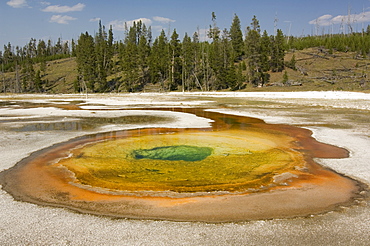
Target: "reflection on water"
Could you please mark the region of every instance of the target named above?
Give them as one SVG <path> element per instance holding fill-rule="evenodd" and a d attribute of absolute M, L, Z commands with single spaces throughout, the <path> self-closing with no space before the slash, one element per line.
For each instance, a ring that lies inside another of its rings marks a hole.
<path fill-rule="evenodd" d="M 10 129 L 16 131 L 20 132 L 35 131 L 80 131 L 82 130 L 86 131 L 98 128 L 98 127 L 106 125 L 123 125 L 134 124 L 136 125 L 147 124 L 168 123 L 172 121 L 172 119 L 168 117 L 163 116 L 137 115 L 128 115 L 130 116 L 114 117 L 110 118 L 102 117 L 84 117 L 80 119 L 72 120 L 67 120 L 67 121 L 63 118 L 58 119 L 47 117 L 49 118 L 43 118 L 25 119 L 17 120 L 18 123 L 22 124 L 21 126 L 13 127 L 11 125 Z M 5 119 L 0 121 L 0 123 L 14 122 L 14 119 L 10 120 Z M 31 122 L 36 121 L 38 122 Z M 39 122 L 44 121 L 46 122 Z"/>
<path fill-rule="evenodd" d="M 13 128 L 13 130 L 20 132 L 35 131 L 78 131 L 85 130 L 85 128 L 81 121 L 75 121 L 73 122 L 61 122 L 43 123 L 45 122 L 39 123 L 34 123 L 26 124 L 22 126 L 17 128 Z"/>

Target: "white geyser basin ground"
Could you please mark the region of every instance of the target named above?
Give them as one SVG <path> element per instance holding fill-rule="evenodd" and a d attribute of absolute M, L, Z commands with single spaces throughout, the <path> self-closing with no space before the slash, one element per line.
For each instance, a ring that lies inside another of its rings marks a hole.
<path fill-rule="evenodd" d="M 0 171 L 10 168 L 33 152 L 70 139 L 88 134 L 141 127 L 163 127 L 160 123 L 149 125 L 126 125 L 106 124 L 95 129 L 54 131 L 49 129 L 33 131 L 16 131 L 22 126 L 36 122 L 71 121 L 84 117 L 122 117 L 128 112 L 109 110 L 114 109 L 160 107 L 202 107 L 217 112 L 261 118 L 268 123 L 290 124 L 310 129 L 318 141 L 343 147 L 350 151 L 350 158 L 338 159 L 320 159 L 316 161 L 322 165 L 366 184 L 370 184 L 370 116 L 370 94 L 350 92 L 238 92 L 234 93 L 198 92 L 200 93 L 134 94 L 108 94 L 89 95 L 87 99 L 84 95 L 0 95 L 0 152 L 1 156 Z M 15 201 L 12 196 L 0 188 L 0 245 L 7 245 L 368 245 L 370 238 L 370 208 L 367 198 L 356 205 L 320 215 L 286 219 L 259 220 L 231 223 L 178 222 L 165 221 L 118 219 L 78 213 L 65 209 L 42 206 L 24 202 Z M 177 127 L 206 127 L 210 124 L 209 120 L 188 114 L 150 110 L 147 115 L 159 115 L 174 118 L 165 127 L 170 127 L 172 123 Z M 78 105 L 85 110 L 63 110 L 53 107 L 27 107 L 19 106 L 20 102 L 38 104 L 67 104 L 75 101 L 80 101 Z"/>

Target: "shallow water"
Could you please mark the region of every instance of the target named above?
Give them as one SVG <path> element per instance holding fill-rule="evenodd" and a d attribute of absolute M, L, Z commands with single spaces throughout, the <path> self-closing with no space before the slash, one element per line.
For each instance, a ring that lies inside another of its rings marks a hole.
<path fill-rule="evenodd" d="M 109 118 L 93 117 L 83 117 L 79 119 L 73 120 L 67 120 L 66 122 L 64 118 L 57 119 L 55 118 L 43 118 L 29 119 L 17 120 L 22 125 L 14 127 L 10 126 L 9 129 L 20 132 L 39 131 L 87 131 L 95 129 L 102 126 L 109 125 L 127 125 L 131 124 L 140 125 L 151 123 L 154 124 L 170 122 L 173 120 L 171 118 L 165 117 L 142 115 L 132 115 L 130 116 L 126 116 Z M 2 121 L 6 123 L 6 120 Z M 31 122 L 36 121 L 38 122 Z"/>

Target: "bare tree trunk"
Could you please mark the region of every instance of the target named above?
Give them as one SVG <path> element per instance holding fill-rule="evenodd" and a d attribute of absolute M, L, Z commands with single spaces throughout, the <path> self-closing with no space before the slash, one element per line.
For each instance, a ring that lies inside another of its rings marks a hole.
<path fill-rule="evenodd" d="M 2 68 L 3 82 L 3 92 L 6 93 L 6 89 L 5 78 L 4 69 L 4 65 L 2 62 Z"/>
<path fill-rule="evenodd" d="M 175 53 L 174 49 L 172 53 L 173 57 L 172 55 L 171 68 L 171 85 L 174 84 L 175 80 L 174 82 L 174 76 L 175 68 L 174 63 L 175 65 L 175 60 L 174 51 Z"/>
<path fill-rule="evenodd" d="M 85 81 L 83 75 L 82 78 L 82 84 L 85 90 L 86 94 L 86 99 L 88 99 L 88 89 Z"/>
<path fill-rule="evenodd" d="M 193 72 L 194 77 L 195 76 L 196 81 L 198 85 L 201 89 L 202 92 L 203 90 L 203 88 L 197 77 L 195 73 Z"/>
<path fill-rule="evenodd" d="M 16 65 L 16 81 L 14 91 L 16 93 L 20 93 L 21 91 L 20 85 L 20 81 L 19 68 L 17 63 Z"/>
<path fill-rule="evenodd" d="M 184 94 L 185 90 L 185 82 L 184 84 L 185 80 L 184 82 L 185 78 L 185 71 L 186 67 L 185 69 L 186 65 L 184 61 L 183 63 L 182 76 L 182 91 Z"/>

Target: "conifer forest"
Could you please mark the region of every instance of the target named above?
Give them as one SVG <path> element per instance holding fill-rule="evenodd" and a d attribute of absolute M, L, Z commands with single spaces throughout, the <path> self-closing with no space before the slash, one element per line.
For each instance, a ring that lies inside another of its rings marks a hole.
<path fill-rule="evenodd" d="M 98 31 L 93 35 L 87 32 L 81 33 L 77 40 L 66 42 L 59 39 L 55 42 L 51 40 L 37 40 L 32 38 L 24 47 L 14 46 L 10 43 L 4 45 L 3 50 L 0 54 L 1 84 L 0 92 L 19 93 L 52 93 L 59 92 L 52 89 L 55 83 L 66 78 L 65 74 L 52 81 L 47 79 L 48 67 L 52 61 L 67 59 L 74 62 L 75 66 L 69 73 L 73 78 L 70 82 L 71 87 L 69 91 L 77 93 L 82 92 L 96 93 L 113 92 L 139 92 L 148 90 L 152 88 L 159 92 L 182 91 L 243 90 L 246 86 L 253 87 L 263 87 L 269 85 L 271 76 L 275 73 L 281 73 L 287 69 L 300 70 L 296 65 L 297 58 L 292 51 L 317 47 L 326 54 L 332 54 L 336 52 L 353 52 L 358 59 L 366 59 L 370 54 L 370 27 L 357 33 L 341 34 L 328 34 L 298 37 L 284 35 L 282 30 L 276 28 L 275 33 L 270 34 L 260 28 L 260 23 L 255 15 L 248 27 L 242 27 L 239 17 L 235 14 L 229 28 L 222 29 L 217 26 L 216 14 L 212 13 L 211 20 L 206 39 L 202 40 L 199 31 L 190 34 L 186 33 L 181 35 L 174 29 L 167 33 L 163 30 L 158 37 L 153 37 L 151 28 L 140 21 L 126 27 L 125 35 L 122 40 L 115 40 L 112 27 L 106 27 L 99 22 Z M 289 80 L 285 71 L 283 82 Z M 289 51 L 292 55 L 286 57 Z"/>

